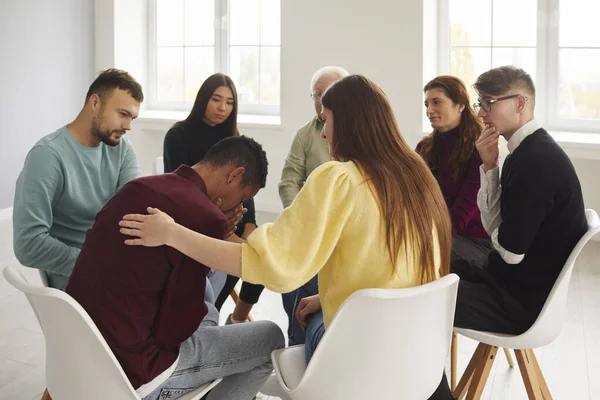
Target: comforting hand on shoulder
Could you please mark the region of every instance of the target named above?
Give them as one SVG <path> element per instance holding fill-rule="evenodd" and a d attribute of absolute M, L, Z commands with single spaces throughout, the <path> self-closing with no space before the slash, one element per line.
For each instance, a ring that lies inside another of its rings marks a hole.
<path fill-rule="evenodd" d="M 175 224 L 174 220 L 167 214 L 156 208 L 148 207 L 147 210 L 150 215 L 134 214 L 125 215 L 119 223 L 121 227 L 120 232 L 129 236 L 137 238 L 124 240 L 126 245 L 140 245 L 148 247 L 155 247 L 167 244 L 169 237 L 170 239 L 171 229 Z"/>

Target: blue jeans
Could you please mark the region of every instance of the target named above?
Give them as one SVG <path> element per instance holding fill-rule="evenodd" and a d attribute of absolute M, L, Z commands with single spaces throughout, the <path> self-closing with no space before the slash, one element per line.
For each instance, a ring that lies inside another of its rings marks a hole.
<path fill-rule="evenodd" d="M 300 300 L 306 297 L 314 295 L 319 293 L 318 288 L 318 277 L 316 276 L 299 288 L 291 292 L 282 294 L 282 300 L 284 309 L 288 317 L 288 333 L 289 345 L 301 344 L 305 343 L 305 334 L 295 316 L 296 310 Z"/>
<path fill-rule="evenodd" d="M 212 303 L 215 304 L 217 297 L 223 288 L 226 282 L 227 274 L 219 271 L 214 270 L 210 270 L 207 276 L 209 281 L 211 285 L 211 289 L 213 293 L 213 299 Z M 206 301 L 206 296 L 205 299 Z"/>
<path fill-rule="evenodd" d="M 289 345 L 305 344 L 305 356 L 308 364 L 313 354 L 325 331 L 322 311 L 312 314 L 308 318 L 306 331 L 303 331 L 295 315 L 300 300 L 306 297 L 318 294 L 318 278 L 316 275 L 307 283 L 293 292 L 282 294 L 282 299 L 285 311 L 288 315 L 288 331 Z"/>
<path fill-rule="evenodd" d="M 323 315 L 322 311 L 318 311 L 308 317 L 307 326 L 305 334 L 305 357 L 307 365 L 311 361 L 312 356 L 323 336 L 325 332 L 324 322 Z"/>
<path fill-rule="evenodd" d="M 284 347 L 284 340 L 281 330 L 274 322 L 262 321 L 222 326 L 218 326 L 214 321 L 214 316 L 208 317 L 200 325 L 197 331 L 181 345 L 178 365 L 172 375 L 159 387 L 142 400 L 159 400 L 174 399 L 218 378 L 224 378 L 208 395 L 208 400 L 249 400 L 254 397 L 272 372 L 271 351 Z"/>

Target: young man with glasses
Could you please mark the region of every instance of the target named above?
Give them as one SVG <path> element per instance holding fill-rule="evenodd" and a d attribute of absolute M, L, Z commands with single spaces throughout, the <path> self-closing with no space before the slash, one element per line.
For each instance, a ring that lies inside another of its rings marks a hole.
<path fill-rule="evenodd" d="M 534 118 L 535 88 L 530 75 L 520 68 L 505 66 L 490 70 L 480 76 L 474 86 L 479 96 L 479 102 L 473 105 L 486 126 L 476 144 L 483 163 L 480 169 L 481 183 L 478 200 L 483 226 L 491 237 L 494 248 L 482 270 L 461 261 L 453 263 L 450 269 L 461 277 L 456 310 L 455 323 L 457 327 L 511 334 L 521 334 L 531 327 L 541 310 L 570 253 L 587 228 L 581 187 L 573 165 L 566 154 Z M 509 152 L 500 175 L 498 164 L 500 134 L 506 139 Z"/>

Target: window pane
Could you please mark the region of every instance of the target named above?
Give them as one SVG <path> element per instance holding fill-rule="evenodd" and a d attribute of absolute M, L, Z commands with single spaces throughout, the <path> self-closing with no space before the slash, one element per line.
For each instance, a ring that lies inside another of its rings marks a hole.
<path fill-rule="evenodd" d="M 260 104 L 277 105 L 280 103 L 280 47 L 260 47 Z"/>
<path fill-rule="evenodd" d="M 478 76 L 484 72 L 490 69 L 491 55 L 491 48 L 459 48 L 450 50 L 450 74 L 458 77 L 463 80 L 468 89 L 474 84 Z"/>
<path fill-rule="evenodd" d="M 259 0 L 230 0 L 230 22 L 229 26 L 230 34 L 230 45 L 256 45 L 260 44 L 259 39 L 260 29 L 259 25 L 260 21 L 259 4 Z"/>
<path fill-rule="evenodd" d="M 497 67 L 507 65 L 513 65 L 517 67 L 522 68 L 528 73 L 530 74 L 535 84 L 536 81 L 536 48 L 494 48 L 493 50 L 492 67 Z"/>
<path fill-rule="evenodd" d="M 215 19 L 214 0 L 185 0 L 185 46 L 214 45 Z"/>
<path fill-rule="evenodd" d="M 499 1 L 493 1 L 493 46 L 536 46 L 537 32 L 537 0 L 505 0 Z"/>
<path fill-rule="evenodd" d="M 235 83 L 238 94 L 238 100 L 240 104 L 259 104 L 259 46 L 253 47 L 248 46 L 242 47 L 231 46 L 230 49 L 230 76 Z"/>
<path fill-rule="evenodd" d="M 183 47 L 159 47 L 157 50 L 157 100 L 160 102 L 179 102 L 183 101 Z"/>
<path fill-rule="evenodd" d="M 205 47 L 191 47 L 185 48 L 185 102 L 193 102 L 200 87 L 206 78 L 214 73 L 214 46 L 207 46 Z"/>
<path fill-rule="evenodd" d="M 561 118 L 569 118 L 600 119 L 600 76 L 597 71 L 600 64 L 600 49 L 589 50 L 587 49 L 561 49 L 559 55 L 559 105 L 558 103 L 559 113 Z"/>
<path fill-rule="evenodd" d="M 280 33 L 281 17 L 280 0 L 261 0 L 261 9 L 260 7 L 261 15 L 260 19 L 261 27 L 260 45 L 280 45 Z"/>
<path fill-rule="evenodd" d="M 559 9 L 559 45 L 562 47 L 600 47 L 600 34 L 598 34 L 598 24 L 597 20 L 600 13 L 600 2 L 595 0 L 560 0 Z"/>
<path fill-rule="evenodd" d="M 184 13 L 183 0 L 157 0 L 156 7 L 157 37 L 157 46 L 183 46 L 183 21 Z"/>
<path fill-rule="evenodd" d="M 449 35 L 450 45 L 491 46 L 491 32 L 492 28 L 491 17 L 491 0 L 450 0 L 449 3 L 450 34 Z"/>

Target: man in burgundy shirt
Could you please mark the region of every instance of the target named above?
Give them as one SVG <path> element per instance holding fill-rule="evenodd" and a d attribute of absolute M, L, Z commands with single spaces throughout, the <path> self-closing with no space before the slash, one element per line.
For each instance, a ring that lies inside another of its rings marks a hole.
<path fill-rule="evenodd" d="M 211 149 L 202 161 L 192 167 L 182 166 L 173 173 L 139 178 L 125 185 L 96 216 L 95 224 L 88 233 L 66 290 L 89 313 L 123 368 L 133 386 L 144 400 L 177 397 L 203 384 L 223 376 L 223 380 L 211 393 L 207 399 L 252 399 L 272 371 L 270 357 L 271 351 L 284 346 L 283 336 L 277 325 L 268 321 L 217 327 L 215 316 L 205 318 L 208 309 L 204 300 L 207 268 L 169 247 L 164 246 L 152 248 L 126 246 L 118 224 L 123 215 L 130 213 L 144 213 L 148 204 L 159 208 L 190 229 L 212 237 L 224 239 L 227 233 L 225 216 L 212 202 L 221 199 L 223 209 L 230 209 L 251 198 L 265 185 L 267 172 L 266 155 L 259 144 L 245 136 L 223 139 Z"/>

